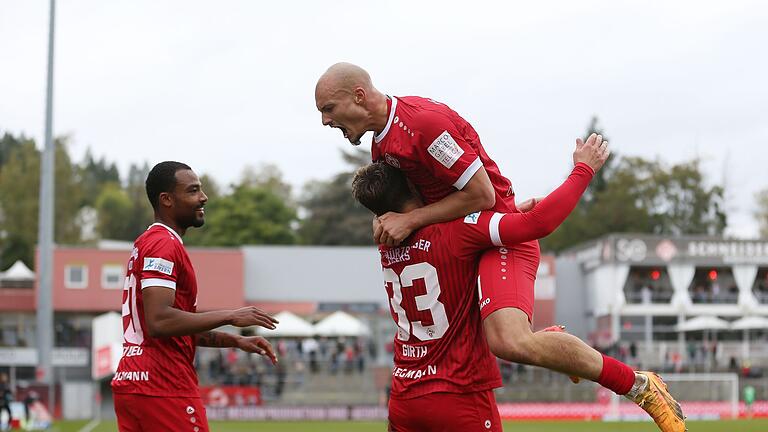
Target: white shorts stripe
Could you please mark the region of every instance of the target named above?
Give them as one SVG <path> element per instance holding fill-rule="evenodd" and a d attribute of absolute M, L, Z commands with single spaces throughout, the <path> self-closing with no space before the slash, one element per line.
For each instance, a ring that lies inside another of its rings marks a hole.
<path fill-rule="evenodd" d="M 495 212 L 491 218 L 489 225 L 489 230 L 490 236 L 492 243 L 496 246 L 504 246 L 501 240 L 500 235 L 499 228 L 501 220 L 506 214 Z"/>
<path fill-rule="evenodd" d="M 463 189 L 475 173 L 483 166 L 481 161 L 478 156 L 478 158 L 470 164 L 464 172 L 459 178 L 453 185 L 457 190 Z"/>
<path fill-rule="evenodd" d="M 157 286 L 164 287 L 176 290 L 176 282 L 169 280 L 157 278 L 150 278 L 148 279 L 141 279 L 141 288 L 143 289 L 152 286 Z"/>

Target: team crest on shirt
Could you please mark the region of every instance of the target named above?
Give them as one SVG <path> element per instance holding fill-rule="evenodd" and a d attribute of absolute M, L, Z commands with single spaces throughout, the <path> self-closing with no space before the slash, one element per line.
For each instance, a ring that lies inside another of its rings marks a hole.
<path fill-rule="evenodd" d="M 161 258 L 149 257 L 145 257 L 144 262 L 143 271 L 156 271 L 167 275 L 171 275 L 173 270 L 174 264 L 173 262 Z"/>
<path fill-rule="evenodd" d="M 399 161 L 388 153 L 387 152 L 384 156 L 386 163 L 396 168 L 400 168 L 400 164 Z"/>
<path fill-rule="evenodd" d="M 477 224 L 478 220 L 479 220 L 480 212 L 476 212 L 468 215 L 464 217 L 464 223 L 471 224 Z"/>

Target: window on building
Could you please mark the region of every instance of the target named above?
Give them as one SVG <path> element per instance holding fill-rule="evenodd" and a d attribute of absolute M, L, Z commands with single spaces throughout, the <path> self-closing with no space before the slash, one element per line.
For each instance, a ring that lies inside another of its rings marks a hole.
<path fill-rule="evenodd" d="M 87 265 L 77 264 L 65 266 L 65 287 L 71 289 L 85 289 L 88 285 L 88 269 Z"/>
<path fill-rule="evenodd" d="M 663 266 L 632 266 L 630 270 L 627 280 L 624 287 L 624 291 L 627 302 L 631 304 L 646 303 L 669 303 L 674 293 L 666 268 Z"/>
<path fill-rule="evenodd" d="M 757 298 L 759 302 L 764 304 L 768 302 L 768 267 L 760 267 L 757 274 L 756 279 L 753 285 L 753 293 Z"/>
<path fill-rule="evenodd" d="M 101 286 L 105 289 L 121 289 L 123 288 L 125 276 L 123 272 L 123 266 L 119 264 L 106 264 L 102 266 L 101 281 Z"/>
<path fill-rule="evenodd" d="M 693 303 L 735 304 L 738 300 L 738 290 L 731 267 L 716 267 L 697 267 L 693 280 L 689 288 L 689 292 Z"/>

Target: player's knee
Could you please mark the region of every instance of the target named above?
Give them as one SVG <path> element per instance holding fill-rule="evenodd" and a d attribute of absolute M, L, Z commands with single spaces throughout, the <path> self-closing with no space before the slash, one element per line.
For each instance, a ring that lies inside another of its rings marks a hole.
<path fill-rule="evenodd" d="M 490 350 L 495 356 L 508 361 L 526 364 L 536 364 L 536 356 L 535 341 L 525 313 L 516 309 L 509 308 L 496 311 L 484 320 L 484 330 Z"/>

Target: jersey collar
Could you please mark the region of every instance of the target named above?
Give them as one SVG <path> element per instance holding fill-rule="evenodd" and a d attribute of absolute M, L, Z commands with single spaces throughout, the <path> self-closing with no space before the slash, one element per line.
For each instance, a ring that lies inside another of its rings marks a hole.
<path fill-rule="evenodd" d="M 388 132 L 393 121 L 395 114 L 397 103 L 397 98 L 393 96 L 391 98 L 391 105 L 388 119 L 387 123 L 385 127 L 380 134 L 374 136 L 374 140 L 376 144 L 382 141 Z"/>
<path fill-rule="evenodd" d="M 183 244 L 183 241 L 180 235 L 171 228 L 168 226 L 164 224 L 159 222 L 155 222 L 146 229 L 148 230 L 155 226 L 161 226 L 165 228 L 170 232 Z"/>

